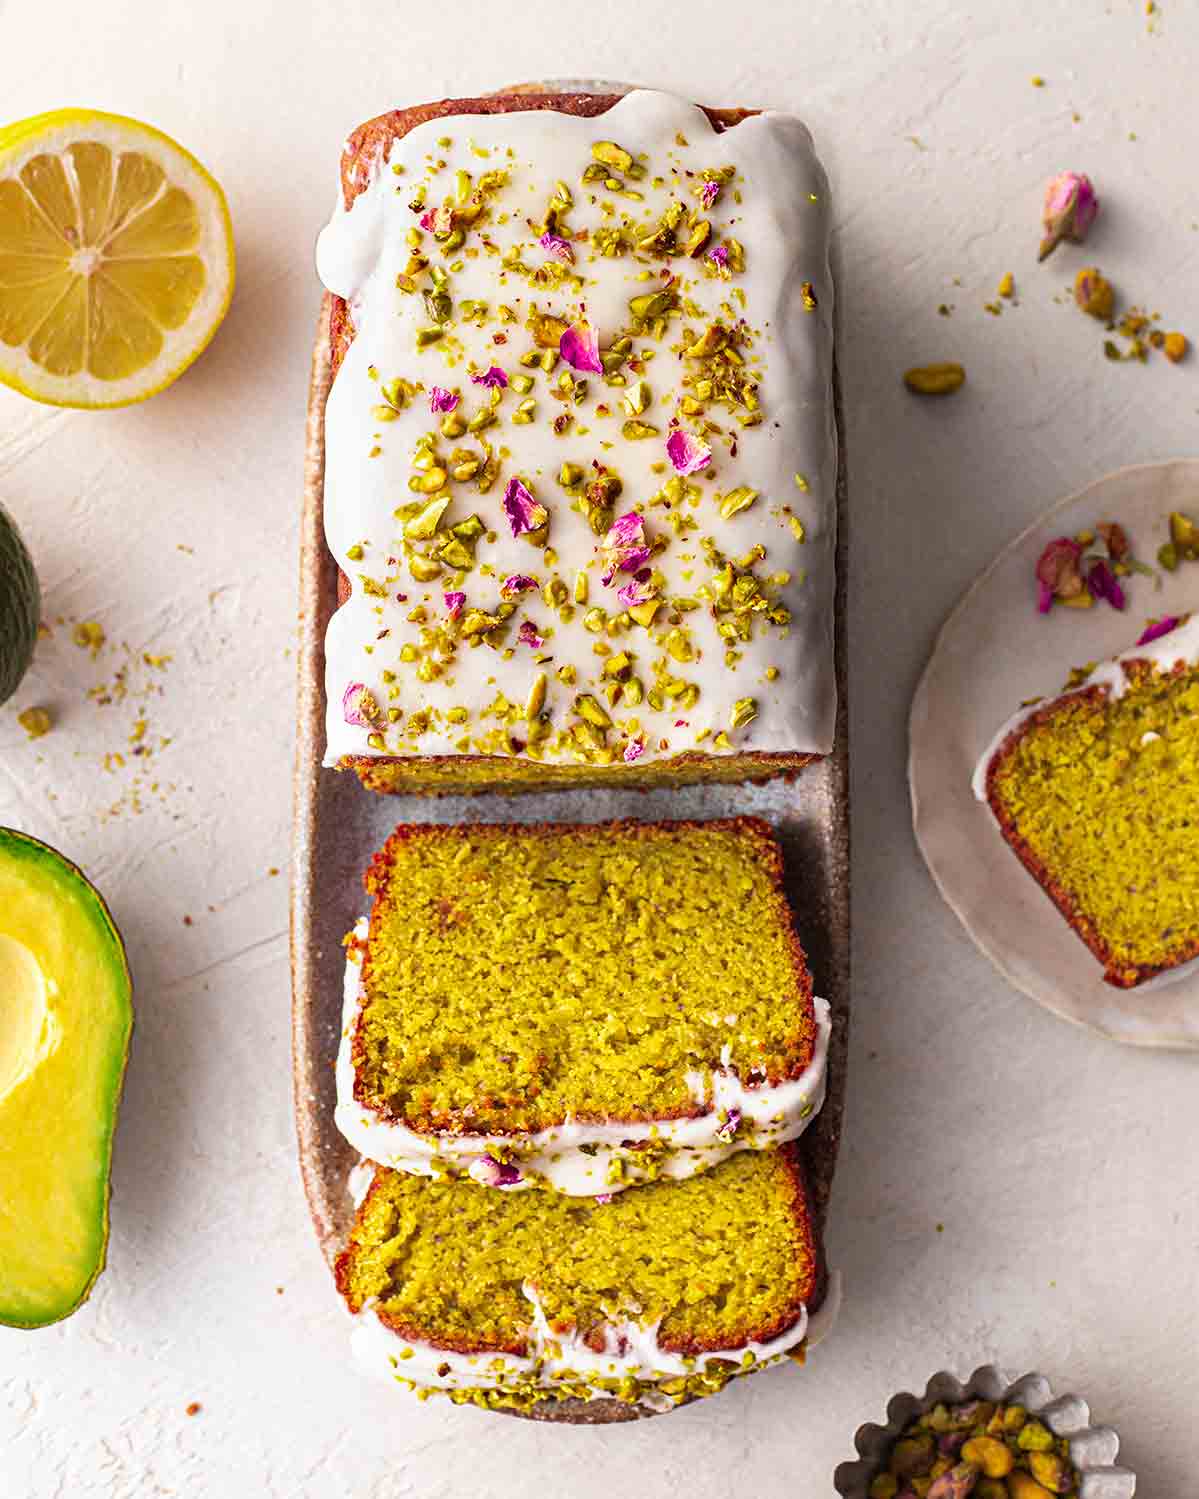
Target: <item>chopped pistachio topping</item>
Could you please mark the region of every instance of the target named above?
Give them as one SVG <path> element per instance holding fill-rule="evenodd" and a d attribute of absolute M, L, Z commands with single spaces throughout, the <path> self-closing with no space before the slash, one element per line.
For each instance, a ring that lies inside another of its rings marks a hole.
<path fill-rule="evenodd" d="M 781 337 L 824 338 L 819 318 L 805 332 L 778 327 L 751 270 L 761 184 L 687 146 L 611 140 L 584 143 L 572 164 L 541 171 L 480 127 L 477 138 L 441 137 L 437 151 L 397 162 L 389 198 L 403 219 L 389 305 L 404 331 L 397 375 L 380 348 L 369 371 L 370 450 L 400 492 L 387 495 L 393 526 L 345 548 L 344 563 L 368 563 L 372 574 L 356 573 L 355 602 L 371 609 L 358 667 L 363 739 L 379 753 L 501 755 L 596 766 L 676 755 L 698 746 L 722 752 L 761 709 L 746 693 L 780 676 L 768 653 L 787 638 L 802 577 L 795 550 L 818 514 L 813 501 L 778 502 L 779 468 L 757 428 L 769 428 L 782 456 L 793 436 L 773 415 L 793 393 L 772 391 L 771 366 Z M 821 282 L 801 282 L 802 307 L 817 310 Z M 612 548 L 621 526 L 631 527 L 627 546 Z"/>

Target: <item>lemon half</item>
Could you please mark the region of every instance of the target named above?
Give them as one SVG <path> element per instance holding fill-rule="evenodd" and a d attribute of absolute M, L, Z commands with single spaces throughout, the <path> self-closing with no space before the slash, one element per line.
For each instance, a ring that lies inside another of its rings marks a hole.
<path fill-rule="evenodd" d="M 173 382 L 206 347 L 224 316 L 233 291 L 235 263 L 232 229 L 225 197 L 219 185 L 193 157 L 165 134 L 132 118 L 72 108 L 34 117 L 0 129 L 0 381 L 41 402 L 87 408 L 118 406 L 142 400 Z"/>

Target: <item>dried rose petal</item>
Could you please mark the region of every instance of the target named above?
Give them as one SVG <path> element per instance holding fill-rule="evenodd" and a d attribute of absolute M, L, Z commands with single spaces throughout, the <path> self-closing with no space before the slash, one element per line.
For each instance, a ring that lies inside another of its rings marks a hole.
<path fill-rule="evenodd" d="M 510 1187 L 518 1184 L 524 1179 L 517 1166 L 496 1160 L 492 1155 L 488 1154 L 481 1157 L 472 1165 L 471 1174 L 483 1184 L 494 1187 Z"/>
<path fill-rule="evenodd" d="M 1042 582 L 1038 582 L 1038 611 L 1043 614 L 1049 613 L 1052 607 L 1054 596 L 1053 590 L 1051 586 Z"/>
<path fill-rule="evenodd" d="M 677 473 L 685 476 L 700 472 L 710 464 L 712 457 L 712 452 L 709 446 L 691 433 L 678 429 L 671 433 L 667 440 L 666 446 L 668 455 Z"/>
<path fill-rule="evenodd" d="M 1060 537 L 1048 542 L 1036 566 L 1036 576 L 1039 583 L 1050 591 L 1050 597 L 1069 598 L 1078 596 L 1083 590 L 1084 584 L 1079 564 L 1082 554 L 1082 546 L 1072 538 Z M 1040 596 L 1043 602 L 1044 596 L 1043 590 Z"/>
<path fill-rule="evenodd" d="M 1095 219 L 1099 204 L 1093 185 L 1086 175 L 1065 170 L 1047 184 L 1043 212 L 1043 222 L 1046 233 L 1041 242 L 1038 259 L 1043 261 L 1063 239 L 1078 243 L 1084 241 Z"/>
<path fill-rule="evenodd" d="M 570 241 L 547 230 L 540 238 L 539 243 L 551 258 L 565 264 L 573 263 L 574 259 L 573 248 Z"/>
<path fill-rule="evenodd" d="M 513 574 L 503 579 L 500 586 L 501 598 L 509 599 L 537 587 L 535 579 L 526 575 Z"/>
<path fill-rule="evenodd" d="M 622 607 L 630 609 L 648 602 L 655 596 L 656 590 L 649 581 L 649 569 L 643 569 L 636 578 L 620 588 L 617 595 Z"/>
<path fill-rule="evenodd" d="M 700 195 L 702 205 L 705 209 L 713 206 L 720 194 L 722 185 L 718 180 L 708 179 L 703 182 Z"/>
<path fill-rule="evenodd" d="M 544 640 L 538 633 L 532 622 L 526 619 L 521 622 L 518 632 L 518 641 L 522 644 L 529 646 L 534 649 L 538 649 L 544 644 Z"/>
<path fill-rule="evenodd" d="M 473 383 L 490 388 L 505 388 L 508 384 L 508 378 L 504 370 L 494 365 L 482 373 L 471 373 L 470 378 Z"/>
<path fill-rule="evenodd" d="M 742 1116 L 740 1109 L 734 1106 L 728 1110 L 725 1122 L 716 1131 L 716 1137 L 725 1142 L 730 1142 L 735 1138 Z"/>
<path fill-rule="evenodd" d="M 606 1205 L 612 1202 L 616 1194 L 612 1193 L 602 1193 L 595 1196 L 594 1201 L 598 1204 Z"/>
<path fill-rule="evenodd" d="M 644 540 L 644 519 L 641 513 L 636 511 L 630 511 L 615 519 L 608 532 L 604 544 L 610 547 L 622 547 L 639 544 Z"/>
<path fill-rule="evenodd" d="M 623 758 L 626 763 L 632 763 L 641 757 L 645 751 L 645 740 L 643 735 L 638 735 L 629 741 L 623 752 Z"/>
<path fill-rule="evenodd" d="M 1126 601 L 1123 589 L 1107 561 L 1096 558 L 1089 566 L 1087 574 L 1087 585 L 1092 595 L 1098 599 L 1106 599 L 1116 610 L 1124 610 Z"/>
<path fill-rule="evenodd" d="M 709 250 L 707 258 L 721 270 L 727 269 L 729 254 L 727 246 L 723 244 L 719 244 Z"/>
<path fill-rule="evenodd" d="M 419 220 L 420 227 L 437 235 L 448 234 L 453 228 L 453 210 L 449 204 L 443 204 L 425 212 Z"/>
<path fill-rule="evenodd" d="M 433 414 L 450 413 L 456 408 L 460 400 L 459 394 L 438 386 L 434 384 L 430 393 L 430 409 Z"/>
<path fill-rule="evenodd" d="M 507 484 L 502 503 L 514 537 L 539 528 L 547 523 L 548 515 L 544 507 L 536 501 L 531 493 L 518 477 L 512 477 Z"/>
<path fill-rule="evenodd" d="M 599 355 L 598 341 L 594 330 L 589 323 L 584 321 L 571 325 L 560 337 L 559 354 L 573 369 L 602 375 L 603 368 Z"/>
<path fill-rule="evenodd" d="M 370 727 L 379 721 L 381 715 L 377 700 L 364 683 L 356 682 L 350 684 L 345 690 L 342 701 L 343 717 L 347 724 L 358 727 Z"/>
<path fill-rule="evenodd" d="M 443 592 L 443 600 L 450 619 L 456 619 L 464 607 L 466 596 L 463 591 Z"/>
<path fill-rule="evenodd" d="M 1148 625 L 1136 643 L 1139 647 L 1151 643 L 1173 631 L 1182 622 L 1179 616 L 1166 616 Z"/>
<path fill-rule="evenodd" d="M 647 563 L 651 555 L 645 532 L 644 520 L 640 512 L 630 511 L 616 519 L 605 537 L 600 550 L 606 568 L 601 578 L 604 584 L 609 585 L 617 571 L 636 571 Z"/>

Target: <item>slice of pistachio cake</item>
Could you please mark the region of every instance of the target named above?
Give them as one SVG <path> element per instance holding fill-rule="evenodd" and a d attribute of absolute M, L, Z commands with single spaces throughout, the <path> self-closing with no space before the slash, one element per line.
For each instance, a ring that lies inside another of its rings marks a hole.
<path fill-rule="evenodd" d="M 1155 621 L 1131 650 L 1079 674 L 1060 696 L 1028 704 L 1002 726 L 977 764 L 974 793 L 991 808 L 1006 841 L 1102 965 L 1107 983 L 1129 989 L 1160 975 L 1163 982 L 1199 957 L 1199 670 L 1199 614 Z"/>
<path fill-rule="evenodd" d="M 828 1005 L 812 996 L 812 983 L 782 885 L 783 856 L 767 824 L 754 818 L 706 822 L 399 827 L 375 859 L 364 880 L 374 904 L 348 941 L 343 1032 L 337 1067 L 337 1126 L 365 1158 L 432 1177 L 460 1175 L 508 1191 L 537 1185 L 572 1195 L 604 1195 L 660 1177 L 685 1178 L 739 1152 L 773 1147 L 798 1137 L 822 1104 L 830 1024 Z"/>
<path fill-rule="evenodd" d="M 432 1181 L 385 1169 L 377 1170 L 336 1270 L 338 1285 L 355 1319 L 355 1358 L 365 1367 L 423 1394 L 446 1392 L 457 1402 L 523 1408 L 543 1400 L 609 1397 L 662 1409 L 721 1389 L 730 1379 L 791 1357 L 802 1360 L 805 1344 L 835 1312 L 834 1295 L 814 1320 L 826 1291 L 797 1152 L 791 1145 L 777 1151 L 744 1153 L 689 1181 L 657 1183 L 609 1198 L 580 1198 L 551 1193 L 486 1193 L 461 1180 Z"/>

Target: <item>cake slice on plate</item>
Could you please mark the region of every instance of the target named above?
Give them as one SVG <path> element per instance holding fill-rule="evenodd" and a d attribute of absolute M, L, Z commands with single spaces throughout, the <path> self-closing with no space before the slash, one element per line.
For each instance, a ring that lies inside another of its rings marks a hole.
<path fill-rule="evenodd" d="M 1102 965 L 1106 982 L 1127 989 L 1157 977 L 1175 976 L 1199 955 L 1199 614 L 1151 624 L 1133 648 L 1076 676 L 1061 695 L 1027 705 L 1003 725 L 979 761 L 974 778 L 975 796 L 989 805 L 1007 842 Z"/>
<path fill-rule="evenodd" d="M 574 1195 L 605 1195 L 659 1177 L 684 1178 L 742 1151 L 768 1148 L 797 1138 L 822 1104 L 830 1024 L 827 1003 L 813 998 L 811 979 L 782 886 L 782 855 L 767 825 L 753 817 L 711 822 L 503 826 L 404 826 L 395 831 L 365 876 L 373 908 L 349 939 L 336 1120 L 343 1134 L 367 1159 L 433 1176 L 468 1175 L 478 1183 L 512 1191 L 535 1185 Z"/>
<path fill-rule="evenodd" d="M 788 1355 L 802 1359 L 805 1342 L 816 1330 L 808 1318 L 825 1300 L 824 1279 L 797 1152 L 792 1145 L 777 1151 L 743 1154 L 690 1181 L 657 1183 L 607 1199 L 583 1199 L 542 1192 L 503 1194 L 481 1192 L 464 1181 L 434 1181 L 378 1169 L 337 1266 L 337 1282 L 356 1321 L 353 1346 L 359 1363 L 423 1394 L 442 1390 L 458 1401 L 521 1408 L 548 1399 L 612 1397 L 661 1409 L 717 1391 L 734 1376 L 755 1371 Z M 835 1295 L 819 1320 L 833 1316 Z"/>

